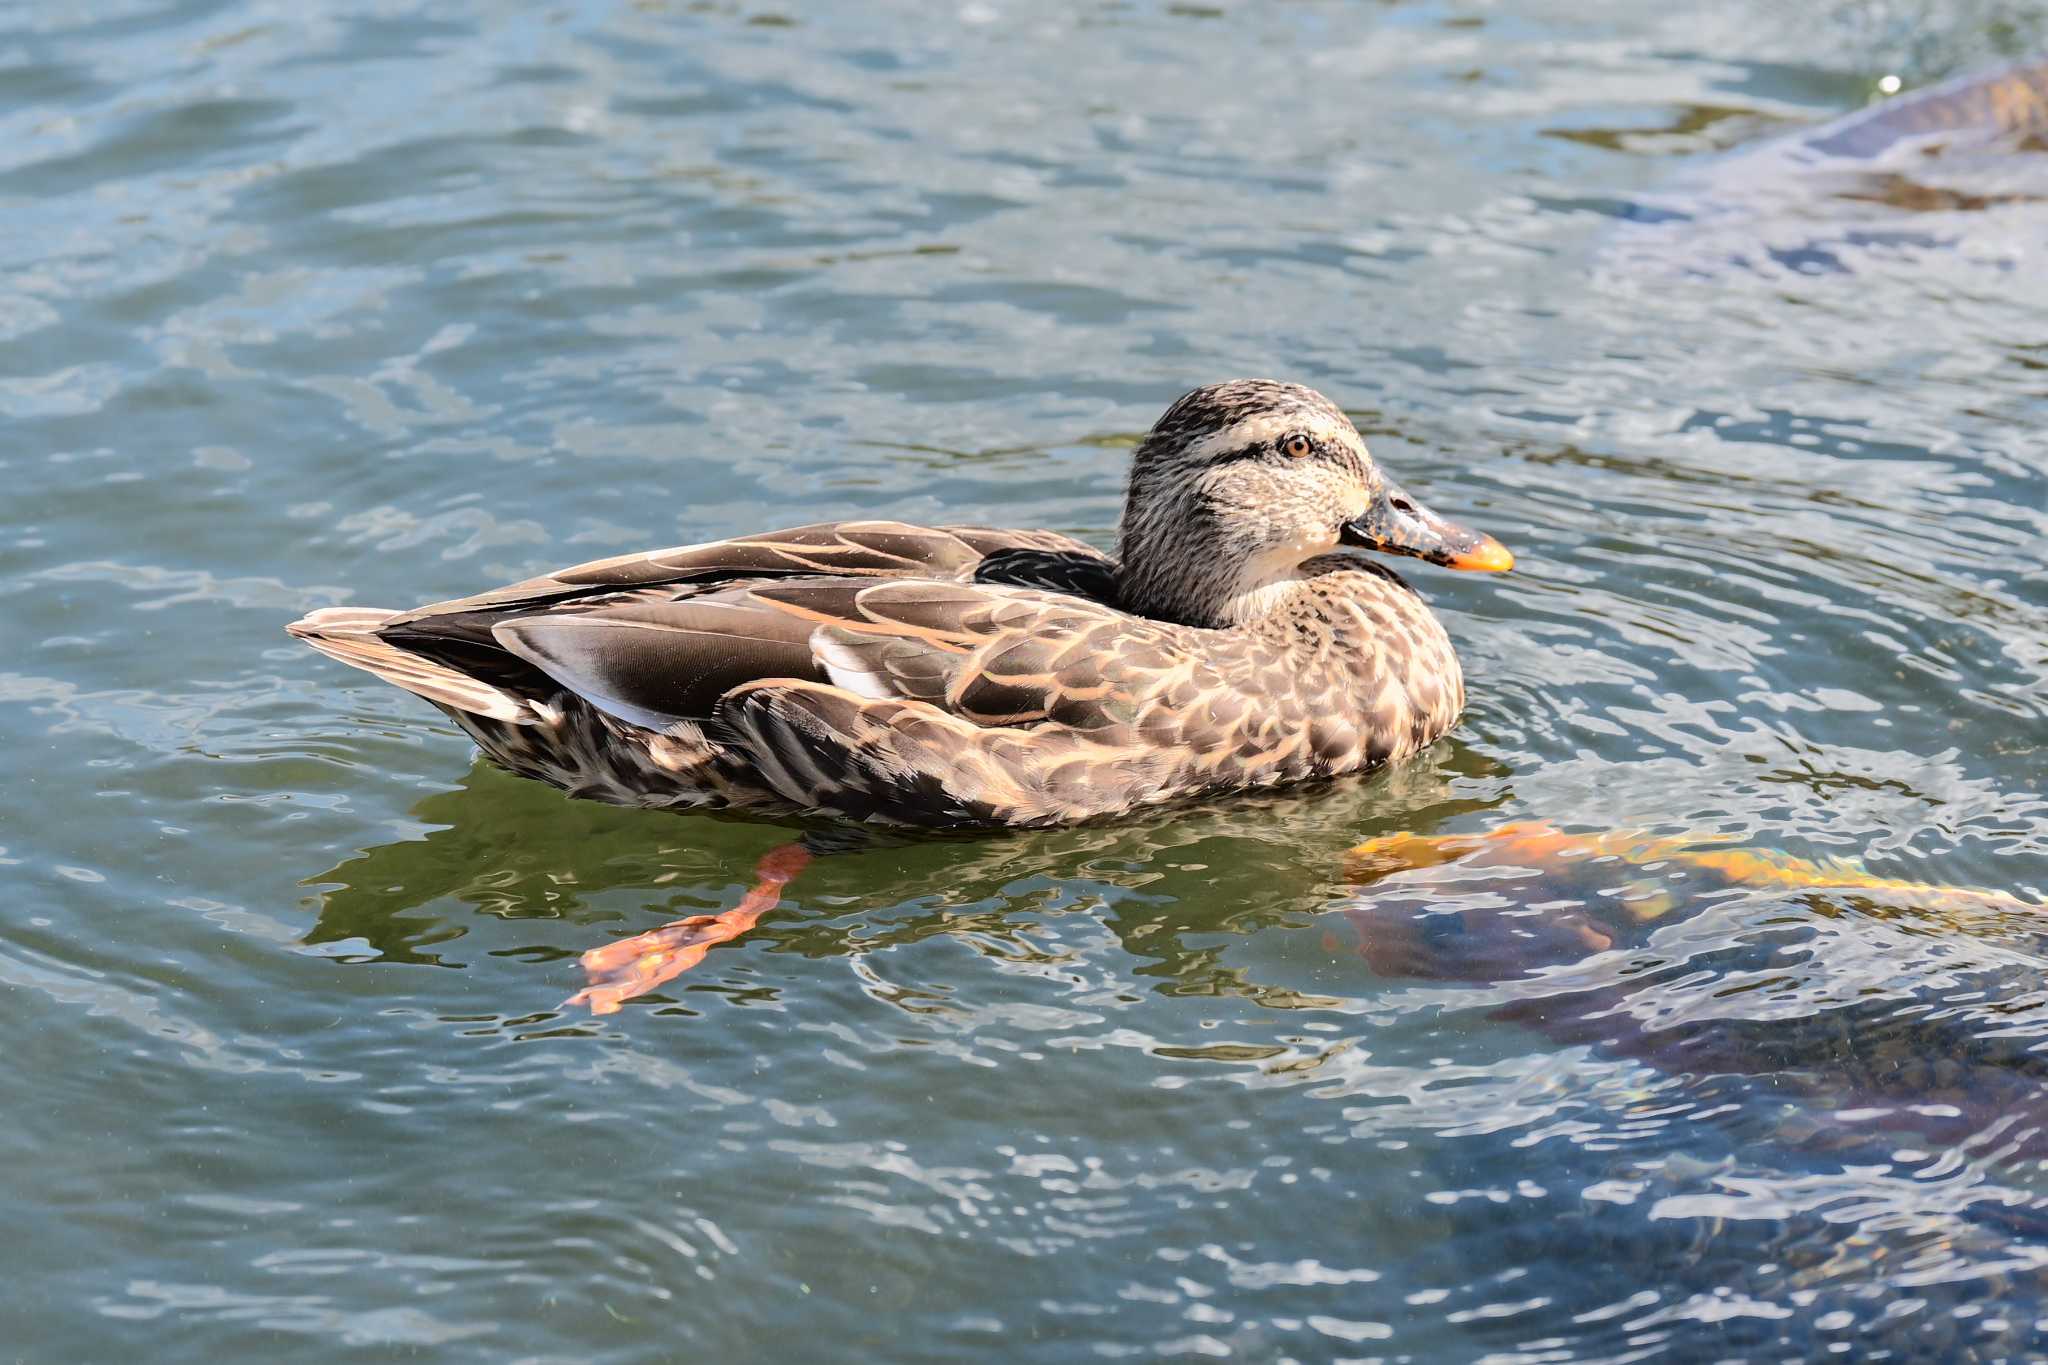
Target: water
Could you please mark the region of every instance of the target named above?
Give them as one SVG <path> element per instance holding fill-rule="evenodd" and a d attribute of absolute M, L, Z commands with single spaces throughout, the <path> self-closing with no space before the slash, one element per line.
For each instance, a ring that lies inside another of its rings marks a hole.
<path fill-rule="evenodd" d="M 1889 71 L 1915 82 L 2048 42 L 2048 18 L 2018 5 L 1646 8 L 1516 4 L 847 8 L 668 4 L 280 6 L 18 6 L 0 17 L 0 639 L 0 865 L 0 1224 L 9 1230 L 0 1337 L 23 1360 L 498 1359 L 1572 1359 L 2009 1354 L 2048 1349 L 2048 1081 L 2040 1051 L 2048 889 L 2048 540 L 2047 213 L 2026 197 L 1911 212 L 1821 192 L 1697 213 L 1698 234 L 1642 214 L 1775 132 L 1858 106 Z M 334 602 L 408 606 L 611 552 L 856 513 L 1048 526 L 1108 541 L 1127 442 L 1182 388 L 1241 373 L 1302 379 L 1353 409 L 1382 463 L 1434 508 L 1500 535 L 1521 558 L 1505 580 L 1418 570 L 1473 680 L 1467 722 L 1409 768 L 1365 782 L 1053 833 L 874 849 L 819 860 L 759 929 L 616 1017 L 561 1010 L 588 947 L 734 902 L 785 828 L 592 807 L 486 769 L 432 709 L 284 639 L 283 621 Z M 1375 880 L 1354 847 L 1400 834 L 1473 835 L 1528 821 L 1859 861 L 1874 876 L 2000 891 L 2013 903 L 1881 889 L 1781 887 L 1607 856 L 1533 878 L 1508 855 Z"/>

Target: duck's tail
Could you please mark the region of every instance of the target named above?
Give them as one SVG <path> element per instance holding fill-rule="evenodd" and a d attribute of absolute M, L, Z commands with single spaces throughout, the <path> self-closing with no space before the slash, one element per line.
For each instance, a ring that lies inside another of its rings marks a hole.
<path fill-rule="evenodd" d="M 381 639 L 378 628 L 403 613 L 374 608 L 338 607 L 319 609 L 286 626 L 287 632 L 322 653 L 451 710 L 518 724 L 535 724 L 543 718 L 527 701 L 508 691 Z"/>

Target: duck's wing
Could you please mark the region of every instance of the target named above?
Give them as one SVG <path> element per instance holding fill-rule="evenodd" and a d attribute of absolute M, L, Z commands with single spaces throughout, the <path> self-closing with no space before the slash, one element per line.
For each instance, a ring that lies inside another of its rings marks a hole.
<path fill-rule="evenodd" d="M 888 578 L 966 579 L 987 568 L 1001 580 L 1113 595 L 1115 566 L 1098 551 L 1059 533 L 964 526 L 924 527 L 889 520 L 827 523 L 595 561 L 476 595 L 386 615 L 373 631 L 378 641 L 518 695 L 540 698 L 564 686 L 628 720 L 657 727 L 678 718 L 706 716 L 724 690 L 761 677 L 825 678 L 807 643 L 813 625 L 770 610 L 735 589 L 754 583 L 809 581 L 842 598 L 848 612 L 857 589 Z"/>
<path fill-rule="evenodd" d="M 758 778 L 788 800 L 851 818 L 919 825 L 1056 823 L 1128 808 L 1174 790 L 1173 775 L 1190 764 L 1203 766 L 1235 749 L 1246 719 L 1240 694 L 1193 632 L 1070 595 L 992 585 L 903 582 L 867 586 L 854 596 L 855 615 L 820 621 L 809 642 L 828 680 L 759 681 L 734 690 L 719 704 L 718 722 L 749 755 Z M 810 608 L 801 584 L 763 586 L 754 595 L 799 612 Z"/>
<path fill-rule="evenodd" d="M 1018 727 L 1047 722 L 1088 730 L 1136 721 L 1139 701 L 1159 693 L 1166 679 L 1199 663 L 1184 645 L 1185 629 L 1131 616 L 1087 597 L 1001 584 L 909 581 L 864 585 L 845 595 L 807 581 L 758 586 L 753 597 L 815 623 L 808 643 L 832 685 L 869 699 L 919 701 L 980 727 Z"/>
<path fill-rule="evenodd" d="M 493 682 L 547 719 L 564 691 L 627 723 L 707 742 L 722 761 L 798 808 L 913 825 L 1053 823 L 1128 808 L 1208 777 L 1224 784 L 1228 764 L 1262 762 L 1271 746 L 1300 742 L 1277 717 L 1248 715 L 1241 667 L 1257 660 L 1219 657 L 1206 632 L 1130 616 L 1090 598 L 1050 590 L 961 580 L 815 574 L 706 584 L 668 583 L 430 616 L 397 632 L 415 649 Z M 484 635 L 406 636 L 440 627 Z"/>
<path fill-rule="evenodd" d="M 882 519 L 820 523 L 760 534 L 591 561 L 477 595 L 423 606 L 395 617 L 392 624 L 401 626 L 429 618 L 527 607 L 596 594 L 674 584 L 712 584 L 747 579 L 822 576 L 870 579 L 889 577 L 967 578 L 989 560 L 991 570 L 1015 575 L 1001 581 L 1022 581 L 1035 571 L 1048 587 L 1064 565 L 1099 566 L 1092 579 L 1088 567 L 1064 570 L 1078 579 L 1112 584 L 1111 564 L 1100 552 L 1075 539 L 1054 532 L 961 526 L 927 527 Z"/>
<path fill-rule="evenodd" d="M 1131 695 L 1125 687 L 1148 662 L 1164 668 L 1168 656 L 1148 639 L 1166 629 L 1081 598 L 1040 590 L 936 580 L 809 576 L 735 583 L 678 594 L 645 589 L 488 614 L 490 644 L 620 718 L 651 727 L 711 718 L 728 693 L 762 681 L 818 683 L 874 700 L 897 699 L 925 703 L 977 726 L 1016 726 L 1047 719 L 1081 727 L 1108 724 L 1109 710 Z M 476 612 L 458 615 L 467 630 L 479 622 Z"/>
<path fill-rule="evenodd" d="M 744 756 L 757 778 L 800 806 L 909 823 L 1059 819 L 1129 803 L 1122 793 L 1154 789 L 1161 770 L 1235 732 L 1244 718 L 1241 698 L 1183 627 L 1134 618 L 1083 597 L 1006 585 L 915 579 L 884 581 L 813 577 L 737 584 L 680 600 L 635 602 L 511 617 L 493 628 L 501 645 L 566 688 L 620 717 L 657 729 L 687 720 Z"/>
<path fill-rule="evenodd" d="M 1069 541 L 1064 547 L 1018 546 L 992 549 L 973 567 L 973 582 L 1039 588 L 1084 597 L 1112 607 L 1119 601 L 1116 563 L 1092 548 Z"/>

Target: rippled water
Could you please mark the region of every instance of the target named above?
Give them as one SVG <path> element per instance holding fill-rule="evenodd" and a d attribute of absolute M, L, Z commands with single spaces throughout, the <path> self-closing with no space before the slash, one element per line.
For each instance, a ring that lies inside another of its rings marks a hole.
<path fill-rule="evenodd" d="M 1892 70 L 1915 82 L 2048 42 L 2048 17 L 2020 5 L 1639 7 L 1512 4 L 847 8 L 680 4 L 282 6 L 234 3 L 17 7 L 0 18 L 0 640 L 5 906 L 0 912 L 0 1223 L 11 1235 L 0 1339 L 25 1360 L 807 1358 L 885 1361 L 1155 1356 L 1535 1360 L 2031 1352 L 2048 1348 L 2048 992 L 2048 462 L 2048 211 L 2033 193 L 1934 201 L 1744 178 L 1750 147 L 1861 103 Z M 1336 395 L 1408 487 L 1517 549 L 1506 580 L 1420 571 L 1473 680 L 1467 723 L 1410 767 L 1368 781 L 1068 831 L 853 851 L 814 863 L 760 928 L 616 1017 L 562 1010 L 583 950 L 681 915 L 730 907 L 784 828 L 580 805 L 483 767 L 437 712 L 285 640 L 285 619 L 339 601 L 404 607 L 615 551 L 855 513 L 1051 526 L 1108 542 L 1127 442 L 1182 388 L 1239 373 L 1300 378 Z M 1391 875 L 1358 846 L 1535 825 L 1681 842 L 1546 861 L 1522 843 Z M 1857 859 L 1815 887 L 1668 854 L 1710 838 L 1807 861 Z M 1926 173 L 2041 179 L 2039 151 Z"/>

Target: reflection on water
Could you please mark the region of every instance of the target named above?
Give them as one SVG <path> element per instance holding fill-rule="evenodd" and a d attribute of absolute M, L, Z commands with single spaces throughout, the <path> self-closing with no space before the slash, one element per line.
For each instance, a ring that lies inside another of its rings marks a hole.
<path fill-rule="evenodd" d="M 1183 932 L 1240 935 L 1305 921 L 1346 884 L 1346 847 L 1375 829 L 1427 830 L 1495 804 L 1453 788 L 1504 783 L 1498 764 L 1454 748 L 1443 768 L 1340 781 L 1306 791 L 1190 805 L 1151 817 L 1049 831 L 937 838 L 817 831 L 821 856 L 802 870 L 777 911 L 747 937 L 752 946 L 819 957 L 862 956 L 946 934 L 1031 952 L 1015 917 L 1067 896 L 1042 876 L 1052 866 L 1094 883 L 1106 927 L 1173 990 L 1195 994 L 1231 992 L 1274 1004 L 1278 992 L 1216 966 L 1217 952 L 1183 944 Z M 307 938 L 341 961 L 462 965 L 451 945 L 486 931 L 479 915 L 535 932 L 534 921 L 564 921 L 550 943 L 480 949 L 550 965 L 581 953 L 601 937 L 724 908 L 752 878 L 753 863 L 782 844 L 778 827 L 715 816 L 633 812 L 571 802 L 478 761 L 461 787 L 417 802 L 410 815 L 425 834 L 372 848 L 305 880 L 318 892 L 319 918 Z M 865 889 L 884 887 L 899 911 L 879 919 Z M 1169 908 L 1187 899 L 1209 911 L 1187 920 Z M 546 986 L 560 993 L 580 980 L 557 969 Z M 1205 888 L 1198 897 L 1175 894 L 1182 878 Z"/>
<path fill-rule="evenodd" d="M 589 0 L 522 11 L 139 3 L 0 15 L 0 478 L 0 780 L 0 1014 L 0 1222 L 30 1247 L 0 1302 L 0 1340 L 28 1359 L 664 1358 L 1425 1359 L 2020 1358 L 2048 1351 L 2039 908 L 2048 898 L 2048 471 L 2041 458 L 2044 153 L 2020 143 L 1788 168 L 1784 149 L 1901 75 L 1908 87 L 2048 45 L 2048 15 L 1998 0 L 1694 7 L 1489 5 L 754 7 Z M 1040 525 L 1107 541 L 1130 434 L 1193 383 L 1263 372 L 1330 392 L 1424 501 L 1461 508 L 1517 549 L 1518 573 L 1493 581 L 1418 571 L 1465 662 L 1473 708 L 1456 734 L 1399 774 L 1067 831 L 845 847 L 809 865 L 757 926 L 614 1017 L 564 1009 L 586 950 L 678 918 L 731 911 L 789 828 L 587 806 L 481 767 L 436 712 L 304 653 L 278 627 L 317 606 L 424 602 L 615 551 L 853 514 Z M 1568 859 L 1529 844 L 1532 821 L 1600 850 Z"/>

